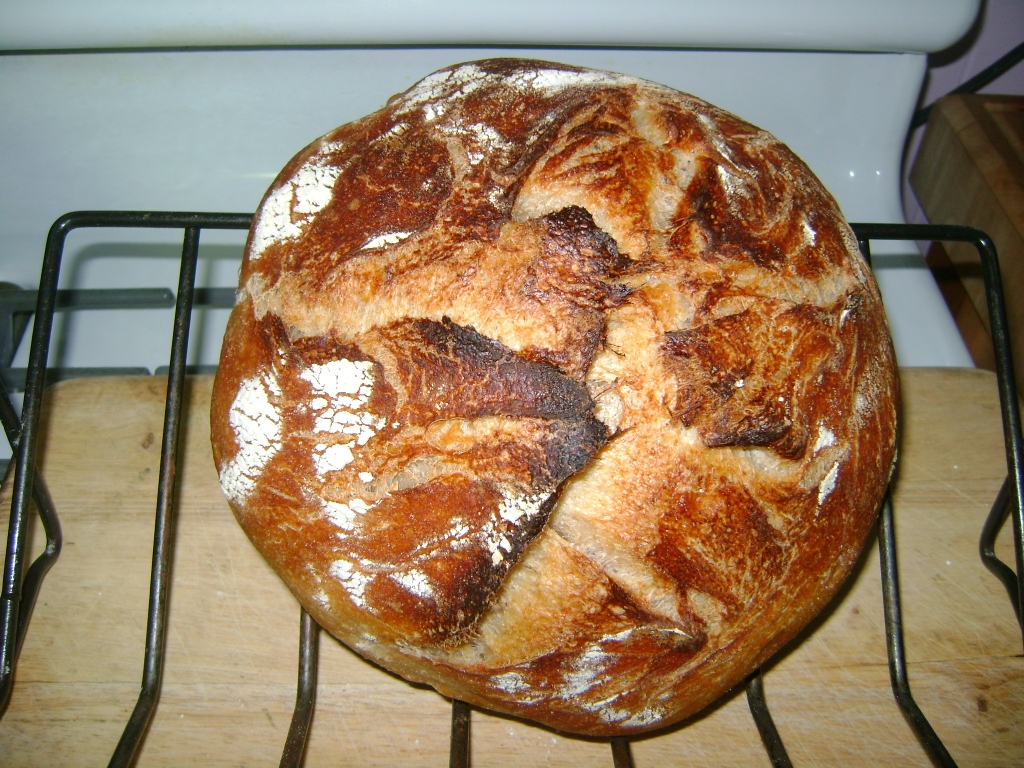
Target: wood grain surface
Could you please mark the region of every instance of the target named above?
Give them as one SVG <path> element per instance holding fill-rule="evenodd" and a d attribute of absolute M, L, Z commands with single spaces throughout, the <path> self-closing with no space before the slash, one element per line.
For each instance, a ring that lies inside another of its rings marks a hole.
<path fill-rule="evenodd" d="M 45 582 L 20 661 L 10 704 L 0 723 L 0 763 L 6 766 L 106 765 L 138 695 L 142 664 L 163 403 L 163 380 L 148 377 L 68 381 L 49 390 L 40 462 L 64 527 L 64 551 Z M 980 563 L 976 539 L 1006 470 L 994 375 L 977 370 L 911 369 L 903 370 L 904 426 L 895 496 L 898 545 L 910 679 L 917 701 L 960 766 L 1024 766 L 1024 663 L 1021 634 L 1005 592 Z M 157 712 L 141 750 L 138 765 L 270 766 L 278 764 L 294 703 L 299 621 L 299 607 L 238 529 L 217 484 L 210 454 L 207 419 L 210 378 L 191 380 L 177 514 L 174 574 L 164 687 Z M 852 581 L 822 618 L 767 668 L 764 680 L 769 706 L 794 765 L 931 765 L 893 700 L 887 670 L 877 549 L 873 541 Z M 448 764 L 450 701 L 371 666 L 322 632 L 317 702 L 305 765 L 440 766 Z M 740 690 L 690 722 L 631 744 L 636 766 L 768 766 L 769 761 Z M 474 710 L 471 725 L 473 767 L 521 765 L 612 766 L 608 743 L 571 737 Z M 1008 525 L 996 551 L 1012 563 Z M 39 552 L 43 539 L 37 525 L 30 545 Z"/>

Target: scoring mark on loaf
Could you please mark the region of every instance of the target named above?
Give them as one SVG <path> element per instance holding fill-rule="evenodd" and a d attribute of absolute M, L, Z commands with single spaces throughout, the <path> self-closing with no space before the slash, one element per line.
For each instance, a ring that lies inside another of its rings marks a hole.
<path fill-rule="evenodd" d="M 445 645 L 465 635 L 475 623 L 505 575 L 547 514 L 534 496 L 525 501 L 457 476 L 451 476 L 390 494 L 372 505 L 364 505 L 362 513 L 339 516 L 338 555 L 329 571 L 354 602 L 390 626 L 427 645 Z M 503 504 L 523 510 L 514 523 L 493 513 Z M 452 519 L 452 508 L 463 510 Z"/>
<path fill-rule="evenodd" d="M 405 319 L 342 342 L 331 336 L 291 338 L 285 324 L 268 313 L 260 321 L 279 376 L 287 378 L 289 408 L 280 417 L 287 449 L 307 450 L 313 471 L 287 475 L 302 497 L 317 500 L 312 520 L 330 530 L 328 574 L 353 603 L 406 636 L 430 646 L 450 647 L 470 636 L 508 573 L 545 523 L 562 482 L 578 470 L 609 437 L 595 416 L 587 388 L 548 362 L 525 359 L 495 340 L 448 320 Z"/>

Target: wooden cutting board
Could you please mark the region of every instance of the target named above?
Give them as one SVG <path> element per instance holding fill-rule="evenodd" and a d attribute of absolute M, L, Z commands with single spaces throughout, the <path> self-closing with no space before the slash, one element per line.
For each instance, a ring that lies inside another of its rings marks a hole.
<path fill-rule="evenodd" d="M 71 381 L 49 391 L 40 464 L 64 526 L 65 550 L 44 584 L 18 668 L 11 703 L 0 724 L 0 763 L 6 766 L 106 766 L 136 699 L 141 676 L 164 383 L 156 377 Z M 916 699 L 961 766 L 1024 766 L 1024 663 L 1021 636 L 1006 592 L 979 562 L 976 538 L 1006 471 L 994 376 L 975 370 L 919 369 L 902 371 L 905 404 L 902 461 L 894 493 L 910 679 Z M 297 604 L 238 529 L 219 490 L 208 443 L 207 414 L 211 380 L 193 379 L 188 399 L 166 671 L 160 704 L 137 765 L 270 766 L 278 764 L 294 701 L 299 615 Z M 877 550 L 873 542 L 849 586 L 810 631 L 772 663 L 765 673 L 766 696 L 794 765 L 930 765 L 892 698 L 887 670 Z M 305 765 L 446 766 L 451 704 L 431 690 L 409 684 L 365 662 L 322 633 L 317 705 Z M 668 732 L 632 742 L 636 766 L 769 766 L 741 690 L 697 718 Z M 569 737 L 513 720 L 474 711 L 471 725 L 473 767 L 519 765 L 612 766 L 608 743 Z M 1012 563 L 1009 527 L 1000 537 L 998 553 Z M 37 529 L 31 546 L 39 551 L 43 538 Z"/>

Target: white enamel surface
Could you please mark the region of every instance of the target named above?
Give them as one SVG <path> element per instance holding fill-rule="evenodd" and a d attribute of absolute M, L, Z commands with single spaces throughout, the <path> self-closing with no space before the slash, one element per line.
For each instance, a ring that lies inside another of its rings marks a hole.
<path fill-rule="evenodd" d="M 403 49 L 150 52 L 5 56 L 0 66 L 0 279 L 26 287 L 36 286 L 47 229 L 64 212 L 83 209 L 254 211 L 274 176 L 300 148 L 338 125 L 371 112 L 431 71 L 461 61 L 500 54 L 543 58 L 628 73 L 691 92 L 777 134 L 808 162 L 854 221 L 902 221 L 899 176 L 903 138 L 924 72 L 925 56 L 914 54 L 798 53 L 564 49 L 422 49 Z M 884 253 L 915 254 L 914 244 L 875 244 L 876 265 L 903 365 L 970 365 L 970 360 L 928 271 L 919 262 L 908 268 L 905 255 L 890 261 Z M 68 238 L 62 274 L 64 287 L 173 287 L 177 283 L 180 232 L 79 230 Z M 64 365 L 145 366 L 151 369 L 168 364 L 170 310 L 122 311 L 78 313 L 67 323 L 59 319 L 52 360 Z M 200 284 L 235 287 L 243 234 L 205 231 L 201 241 Z M 190 356 L 193 362 L 215 363 L 227 311 L 205 310 L 194 318 Z"/>
<path fill-rule="evenodd" d="M 948 47 L 966 32 L 977 13 L 980 0 L 660 0 L 516 0 L 297 0 L 285 3 L 278 0 L 168 0 L 148 3 L 129 0 L 5 0 L 0 6 L 0 49 L 13 50 L 46 48 L 262 45 L 412 44 L 587 45 L 840 50 L 933 51 Z"/>

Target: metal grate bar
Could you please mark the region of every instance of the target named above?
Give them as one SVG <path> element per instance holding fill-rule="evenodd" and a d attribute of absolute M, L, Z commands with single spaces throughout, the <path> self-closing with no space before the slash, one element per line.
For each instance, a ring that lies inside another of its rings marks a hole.
<path fill-rule="evenodd" d="M 935 225 L 852 224 L 863 252 L 870 254 L 868 241 L 872 239 L 967 242 L 973 244 L 978 252 L 983 272 L 991 335 L 995 358 L 998 389 L 1008 471 L 1008 497 L 1013 526 L 1016 590 L 1010 590 L 1016 615 L 1021 618 L 1024 595 L 1024 493 L 1024 440 L 1014 372 L 1000 268 L 995 246 L 985 233 L 973 227 Z M 998 562 L 993 552 L 991 558 L 982 556 L 988 568 L 991 562 Z M 998 531 L 996 527 L 991 536 L 993 542 Z M 1024 642 L 1024 625 L 1022 625 L 1022 642 Z"/>
<path fill-rule="evenodd" d="M 470 722 L 471 709 L 467 703 L 459 700 L 452 700 L 452 709 L 449 760 L 449 768 L 470 768 Z"/>
<path fill-rule="evenodd" d="M 319 626 L 303 608 L 301 612 L 298 681 L 295 706 L 279 768 L 297 768 L 302 764 L 302 760 L 315 706 L 318 660 Z"/>
<path fill-rule="evenodd" d="M 34 310 L 34 325 L 25 377 L 25 395 L 17 438 L 10 441 L 15 451 L 15 473 L 12 489 L 11 515 L 4 569 L 3 595 L 0 601 L 0 711 L 9 699 L 21 639 L 25 636 L 31 607 L 43 577 L 58 555 L 60 547 L 60 526 L 41 481 L 37 483 L 34 463 L 43 391 L 47 376 L 46 368 L 55 311 L 65 305 L 76 304 L 57 289 L 66 238 L 75 229 L 88 227 L 155 228 L 191 229 L 197 241 L 200 227 L 220 229 L 246 229 L 251 225 L 252 214 L 151 212 L 81 211 L 67 214 L 55 221 L 48 234 Z M 26 544 L 30 502 L 35 499 L 47 537 L 46 551 L 26 569 Z M 185 296 L 178 295 L 178 306 L 187 314 L 191 309 L 191 286 Z"/>
<path fill-rule="evenodd" d="M 946 768 L 956 765 L 914 699 L 910 687 L 906 669 L 905 647 L 903 641 L 902 616 L 896 560 L 895 542 L 891 500 L 888 489 L 879 517 L 879 544 L 883 605 L 891 685 L 896 702 L 924 748 L 935 763 Z M 853 225 L 858 238 L 860 250 L 870 264 L 871 259 L 870 242 L 871 236 L 863 233 L 864 226 Z"/>
<path fill-rule="evenodd" d="M 760 668 L 748 678 L 746 689 L 748 704 L 773 768 L 791 768 L 792 764 L 779 733 L 770 714 L 764 692 L 763 679 Z"/>
<path fill-rule="evenodd" d="M 28 369 L 9 366 L 23 335 L 28 317 L 33 313 L 38 297 L 38 290 L 21 289 L 0 282 L 0 380 L 7 389 L 15 392 L 25 390 Z M 55 298 L 55 311 L 130 309 L 162 309 L 174 307 L 176 300 L 174 292 L 168 288 L 131 288 L 127 289 L 58 289 Z M 70 379 L 88 377 L 150 375 L 151 371 L 143 367 L 48 367 L 45 380 L 50 384 Z M 235 300 L 235 290 L 231 288 L 195 288 L 192 307 L 231 308 Z M 189 366 L 187 375 L 213 373 L 216 366 Z M 167 375 L 168 367 L 163 365 L 152 372 L 158 375 Z"/>
<path fill-rule="evenodd" d="M 129 308 L 137 309 L 165 308 L 174 306 L 174 294 L 168 289 L 137 288 L 133 289 L 79 289 L 57 290 L 54 299 L 54 310 L 118 309 Z M 0 366 L 9 366 L 20 343 L 29 319 L 37 304 L 38 291 L 23 289 L 8 283 L 0 283 Z M 0 368 L 0 372 L 6 380 L 10 378 L 6 368 Z M 23 388 L 23 383 L 17 388 Z"/>
<path fill-rule="evenodd" d="M 1000 579 L 1006 589 L 1017 615 L 1018 622 L 1022 622 L 1020 603 L 1020 595 L 1017 577 L 1013 570 L 1000 560 L 995 553 L 995 541 L 1010 513 L 1014 500 L 1014 492 L 1008 477 L 1002 485 L 985 523 L 979 542 L 979 549 L 982 560 L 987 569 Z"/>
<path fill-rule="evenodd" d="M 896 701 L 924 747 L 936 764 L 945 768 L 955 768 L 956 764 L 953 760 L 912 696 L 907 673 L 905 651 L 903 640 L 903 626 L 896 557 L 896 545 L 891 501 L 888 495 L 881 511 L 879 526 L 879 546 L 882 580 L 883 602 L 891 683 Z"/>
<path fill-rule="evenodd" d="M 29 567 L 21 581 L 21 594 L 5 593 L 5 600 L 17 600 L 20 604 L 15 615 L 10 616 L 13 623 L 13 650 L 10 655 L 12 662 L 12 671 L 22 648 L 34 606 L 45 576 L 59 556 L 63 541 L 61 526 L 51 497 L 41 477 L 33 471 L 33 497 L 46 539 L 44 550 Z M 0 421 L 12 447 L 16 447 L 19 440 L 20 421 L 6 388 L 0 380 Z M 3 677 L 0 692 L 0 713 L 10 697 L 13 680 L 13 673 Z M 17 561 L 13 558 L 8 558 L 8 565 L 13 566 Z"/>
<path fill-rule="evenodd" d="M 62 381 L 78 378 L 114 376 L 128 376 L 151 375 L 149 369 L 144 367 L 55 367 L 47 370 L 46 379 L 47 386 Z M 16 392 L 24 390 L 27 384 L 28 368 L 16 368 L 0 368 L 0 381 L 7 390 Z"/>
<path fill-rule="evenodd" d="M 612 738 L 610 742 L 614 768 L 633 768 L 634 766 L 629 740 L 625 738 Z"/>
<path fill-rule="evenodd" d="M 110 766 L 126 766 L 130 764 L 151 718 L 159 696 L 163 671 L 173 543 L 174 484 L 177 472 L 178 442 L 185 383 L 185 363 L 191 319 L 192 301 L 197 263 L 200 229 L 188 226 L 185 230 L 180 274 L 172 337 L 171 357 L 162 440 L 151 580 L 151 586 L 142 689 L 139 698 L 110 762 Z"/>
<path fill-rule="evenodd" d="M 990 65 L 945 95 L 964 94 L 975 93 L 1014 67 L 1024 59 L 1024 41 L 1009 51 Z M 936 101 L 916 111 L 910 123 L 911 131 L 927 123 Z"/>
<path fill-rule="evenodd" d="M 15 475 L 12 490 L 12 507 L 5 564 L 2 600 L 0 604 L 0 630 L 2 637 L 0 648 L 0 705 L 5 705 L 9 695 L 17 659 L 19 628 L 24 584 L 29 501 L 34 487 L 35 471 L 34 459 L 46 362 L 52 326 L 57 282 L 64 241 L 71 224 L 65 216 L 52 226 L 47 239 L 41 275 L 41 287 L 37 299 L 35 327 L 30 347 L 29 364 L 19 438 L 15 447 Z"/>
<path fill-rule="evenodd" d="M 194 302 L 194 306 L 205 306 L 213 308 L 232 308 L 236 300 L 236 291 L 232 288 L 197 288 L 195 292 Z"/>

